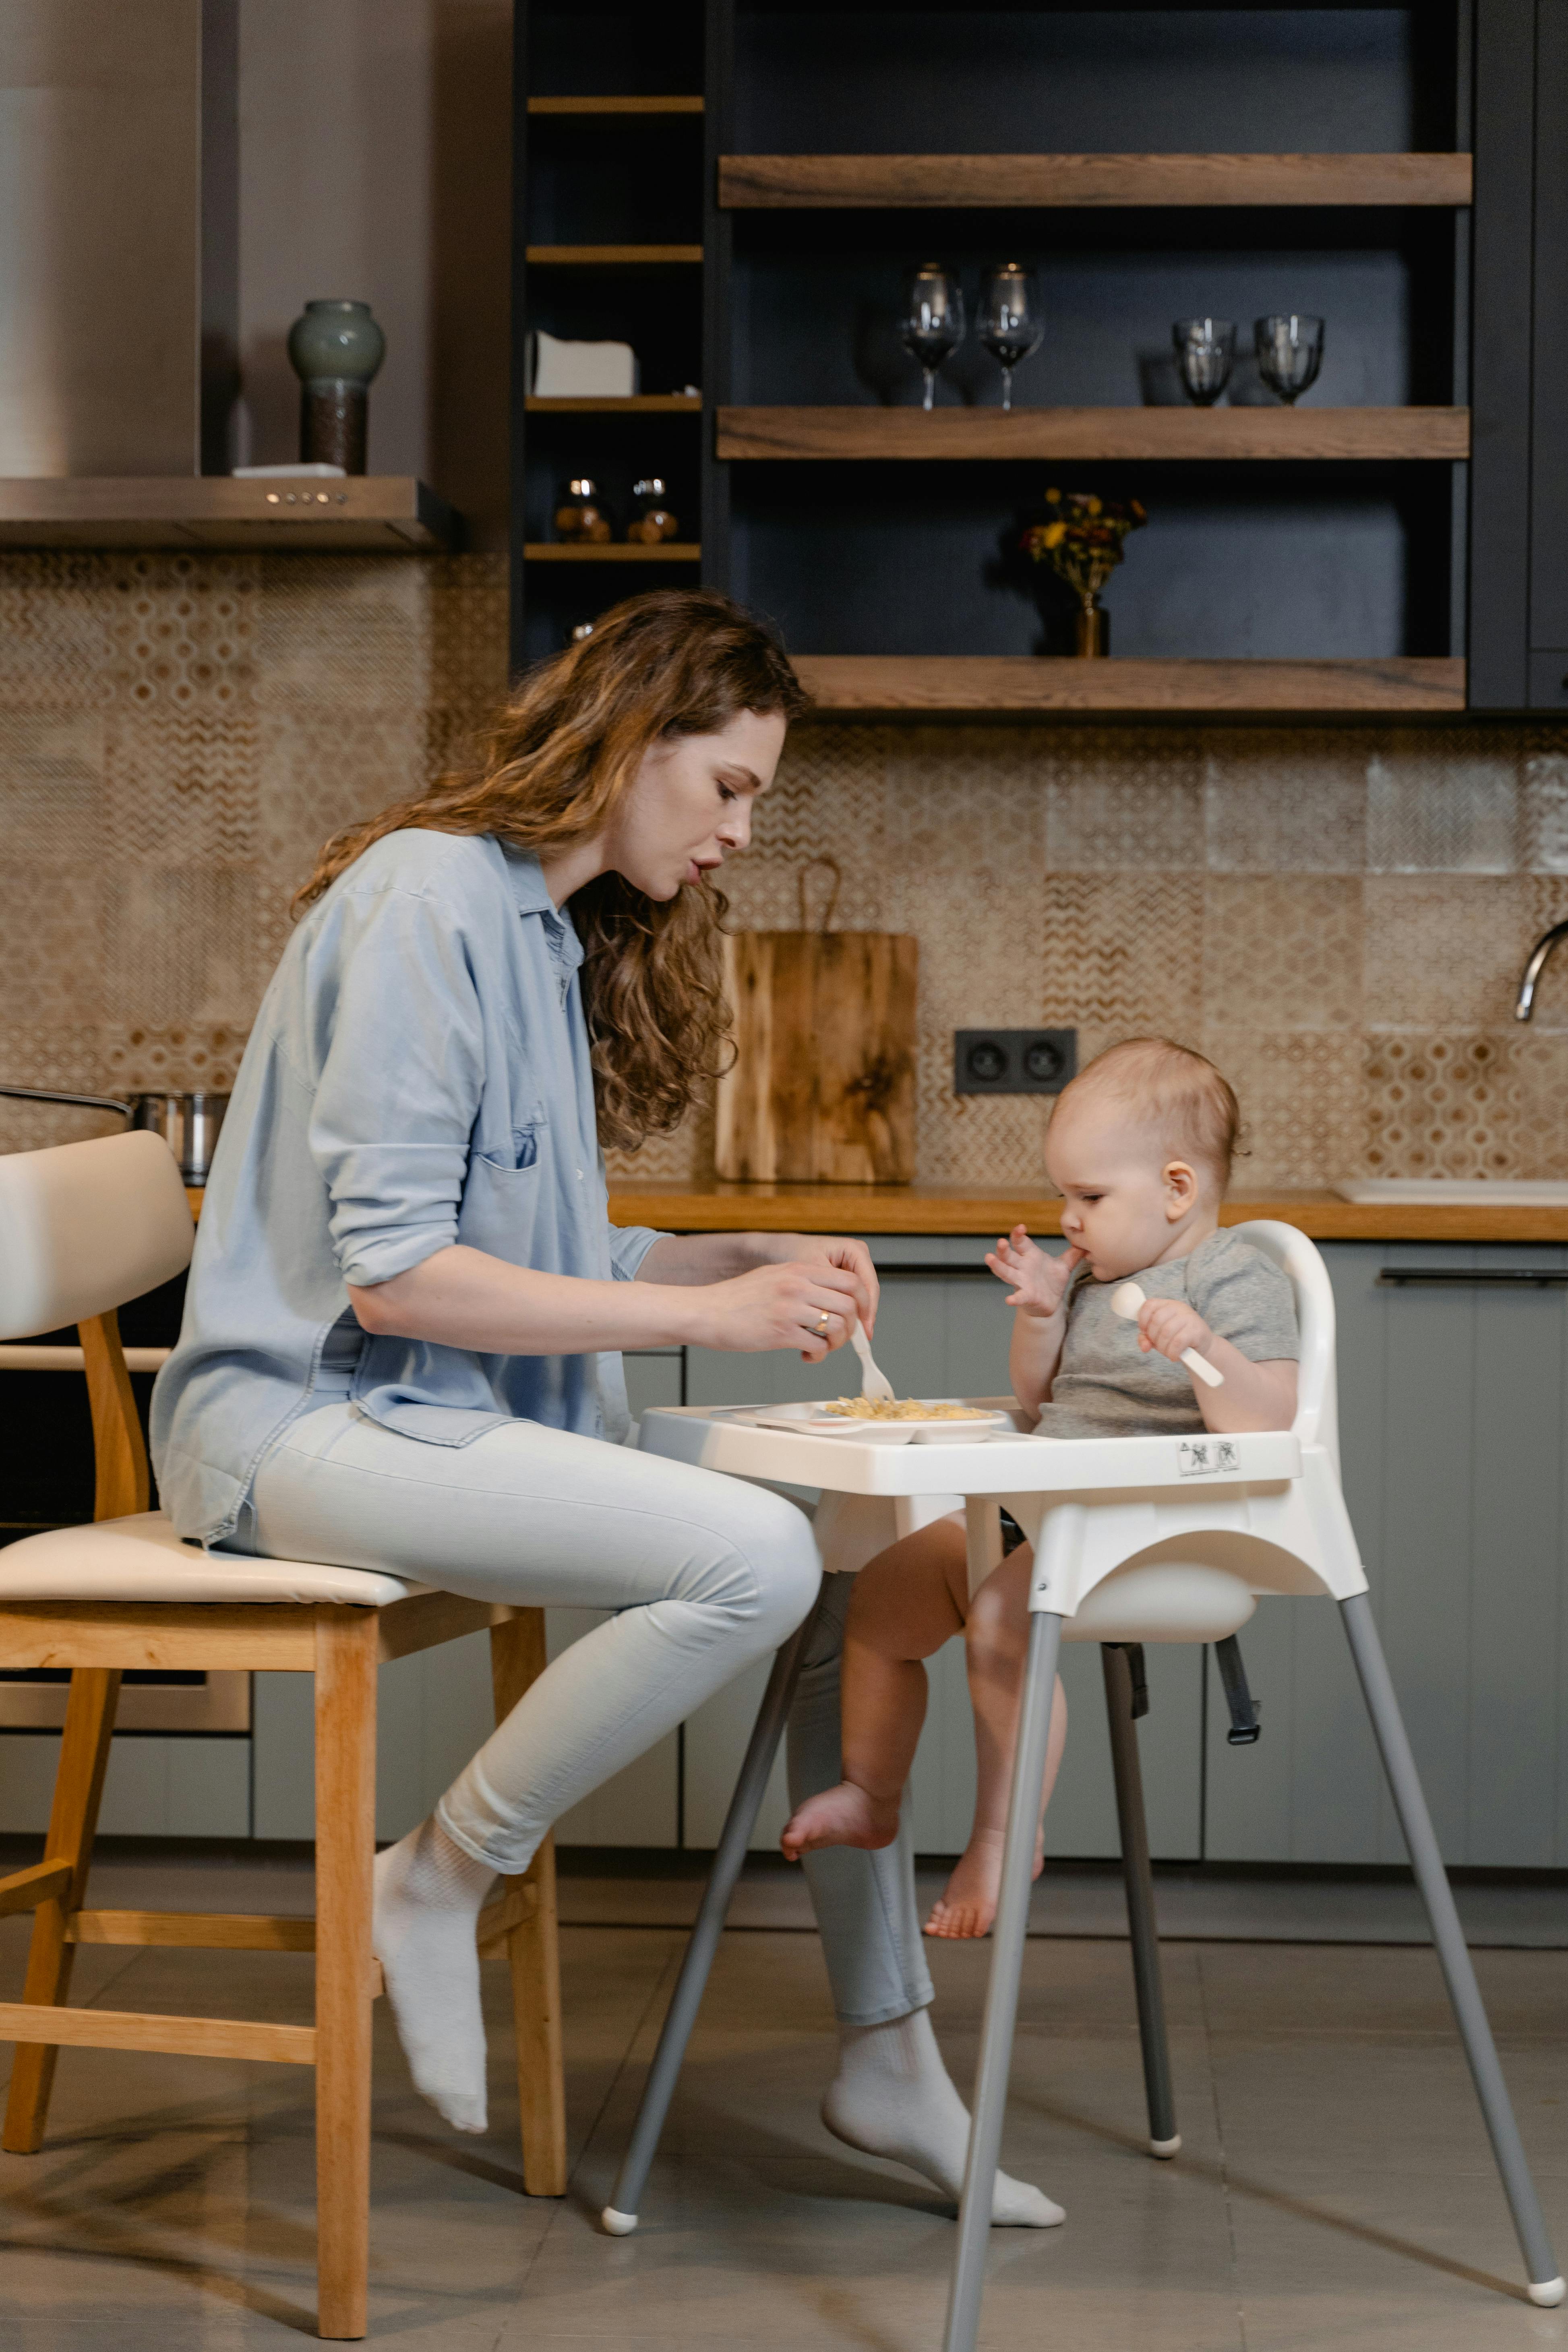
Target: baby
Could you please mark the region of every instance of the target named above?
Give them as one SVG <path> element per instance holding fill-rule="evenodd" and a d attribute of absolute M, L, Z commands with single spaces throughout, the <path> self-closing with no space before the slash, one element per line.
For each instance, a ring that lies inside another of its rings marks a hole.
<path fill-rule="evenodd" d="M 1217 1432 L 1288 1428 L 1295 1417 L 1298 1339 L 1289 1281 L 1269 1260 L 1218 1228 L 1239 1122 L 1237 1098 L 1224 1076 L 1201 1055 L 1160 1038 L 1125 1042 L 1097 1057 L 1062 1093 L 1047 1133 L 1047 1174 L 1062 1197 L 1063 1254 L 1043 1253 L 1019 1225 L 985 1259 L 1016 1310 L 1009 1360 L 1015 1396 L 1045 1437 L 1078 1438 L 1207 1429 Z M 798 1806 L 781 1840 L 791 1859 L 821 1845 L 883 1846 L 892 1842 L 926 1705 L 924 1661 L 963 1628 L 976 1732 L 978 1791 L 973 1834 L 925 1927 L 931 1936 L 974 1937 L 989 1931 L 996 1909 L 1026 1635 L 1031 1551 L 1016 1549 L 969 1599 L 963 1520 L 945 1519 L 888 1548 L 859 1574 L 847 1614 L 842 1682 L 842 1782 Z M 1066 1706 L 1058 1681 L 1041 1807 L 1042 1820 L 1066 1739 Z M 1111 1313 L 1111 1289 L 1133 1276 L 1147 1296 L 1135 1325 Z M 1222 1387 L 1196 1384 L 1179 1359 L 1194 1348 L 1225 1376 Z"/>

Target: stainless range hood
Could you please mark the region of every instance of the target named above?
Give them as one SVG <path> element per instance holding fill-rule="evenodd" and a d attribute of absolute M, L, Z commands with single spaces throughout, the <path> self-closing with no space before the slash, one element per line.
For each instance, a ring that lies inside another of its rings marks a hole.
<path fill-rule="evenodd" d="M 0 478 L 191 476 L 228 471 L 227 428 L 237 381 L 237 0 L 0 0 Z"/>
<path fill-rule="evenodd" d="M 238 0 L 0 0 L 0 549 L 48 547 L 429 551 L 460 543 L 460 519 L 424 484 L 408 476 L 260 481 L 230 479 L 230 438 L 238 392 Z"/>

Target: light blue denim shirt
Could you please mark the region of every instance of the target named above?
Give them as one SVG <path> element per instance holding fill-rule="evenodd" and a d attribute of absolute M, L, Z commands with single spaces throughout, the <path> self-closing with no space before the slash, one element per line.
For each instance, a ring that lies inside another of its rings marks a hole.
<path fill-rule="evenodd" d="M 552 906 L 537 861 L 496 841 L 409 828 L 388 835 L 358 858 L 301 919 L 269 985 L 247 1048 L 206 1190 L 179 1342 L 155 1383 L 151 1432 L 162 1499 L 181 1533 L 213 1542 L 248 1533 L 250 1487 L 261 1459 L 326 1377 L 374 1421 L 413 1440 L 459 1447 L 505 1420 L 522 1419 L 619 1443 L 629 1424 L 619 1355 L 500 1356 L 360 1331 L 344 1286 L 377 1286 L 458 1241 L 516 1265 L 574 1276 L 632 1279 L 656 1233 L 610 1226 L 579 973 L 584 952 L 568 916 Z"/>

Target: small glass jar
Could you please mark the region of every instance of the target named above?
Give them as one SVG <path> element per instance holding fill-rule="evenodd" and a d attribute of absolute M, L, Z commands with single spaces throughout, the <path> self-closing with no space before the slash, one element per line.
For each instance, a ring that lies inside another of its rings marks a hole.
<path fill-rule="evenodd" d="M 571 543 L 607 544 L 613 535 L 610 520 L 598 500 L 595 482 L 591 478 L 579 477 L 569 479 L 565 497 L 555 511 L 554 525 L 558 540 Z"/>
<path fill-rule="evenodd" d="M 679 520 L 668 506 L 666 484 L 662 478 L 650 477 L 638 479 L 634 486 L 634 495 L 639 503 L 637 516 L 627 527 L 627 541 L 649 544 L 676 540 L 679 535 Z"/>

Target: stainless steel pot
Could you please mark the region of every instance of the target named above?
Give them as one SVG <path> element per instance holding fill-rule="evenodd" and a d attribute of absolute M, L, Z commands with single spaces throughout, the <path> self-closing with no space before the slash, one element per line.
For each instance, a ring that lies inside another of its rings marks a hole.
<path fill-rule="evenodd" d="M 162 1135 L 178 1160 L 184 1182 L 191 1187 L 205 1186 L 217 1137 L 231 1097 L 226 1093 L 183 1093 L 137 1092 L 121 1098 L 0 1084 L 0 1097 L 113 1111 L 125 1116 L 131 1128 L 146 1129 Z"/>

